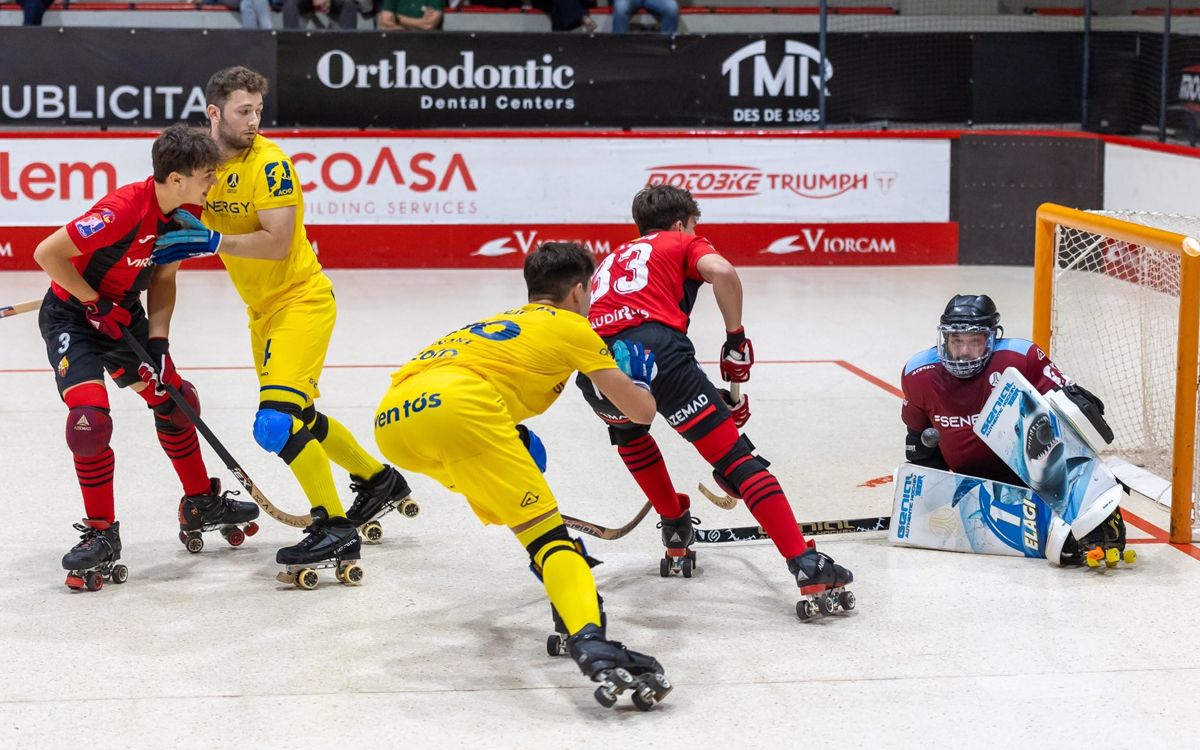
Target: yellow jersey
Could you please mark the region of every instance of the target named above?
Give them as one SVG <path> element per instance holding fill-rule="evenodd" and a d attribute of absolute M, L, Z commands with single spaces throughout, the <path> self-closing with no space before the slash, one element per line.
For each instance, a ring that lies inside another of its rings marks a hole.
<path fill-rule="evenodd" d="M 440 367 L 453 367 L 468 370 L 492 385 L 500 395 L 515 423 L 540 413 L 550 407 L 564 389 L 571 374 L 577 370 L 585 374 L 617 366 L 604 342 L 592 329 L 587 319 L 574 312 L 546 305 L 531 303 L 464 327 L 437 340 L 391 376 L 393 387 L 418 374 Z"/>
<path fill-rule="evenodd" d="M 259 314 L 268 311 L 276 298 L 321 273 L 321 266 L 307 237 L 304 225 L 304 208 L 301 184 L 291 161 L 277 145 L 258 134 L 251 146 L 221 166 L 216 173 L 217 181 L 207 196 L 202 217 L 203 224 L 223 234 L 248 234 L 262 229 L 257 212 L 268 209 L 293 206 L 297 209 L 296 224 L 289 253 L 283 260 L 254 259 L 220 255 L 237 290 L 245 303 Z"/>

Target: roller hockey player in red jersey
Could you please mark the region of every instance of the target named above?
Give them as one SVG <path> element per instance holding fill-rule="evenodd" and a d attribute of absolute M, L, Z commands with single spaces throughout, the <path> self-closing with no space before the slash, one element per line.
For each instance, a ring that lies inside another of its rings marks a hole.
<path fill-rule="evenodd" d="M 113 427 L 103 375 L 106 370 L 119 388 L 131 387 L 152 409 L 159 442 L 179 477 L 185 493 L 178 508 L 181 539 L 220 527 L 231 544 L 240 544 L 245 534 L 256 531 L 257 505 L 233 500 L 207 472 L 193 425 L 178 411 L 161 384 L 177 387 L 198 411 L 197 391 L 177 373 L 169 352 L 168 333 L 175 302 L 177 264 L 153 267 L 150 257 L 156 235 L 173 227 L 169 214 L 183 204 L 202 205 L 219 159 L 216 145 L 206 133 L 179 124 L 166 129 L 152 145 L 153 177 L 112 191 L 81 216 L 55 231 L 35 248 L 34 259 L 53 280 L 40 311 L 39 324 L 60 395 L 69 410 L 65 433 L 83 496 L 86 519 L 75 527 L 83 533 L 81 539 L 62 559 L 68 587 L 99 590 L 105 578 L 121 584 L 128 572 L 120 563 L 121 542 L 114 509 L 113 480 L 115 457 L 109 444 Z M 121 338 L 126 328 L 152 356 L 157 373 L 143 364 Z M 141 293 L 148 290 L 147 310 L 142 307 Z"/>
<path fill-rule="evenodd" d="M 691 310 L 702 283 L 710 283 L 728 335 L 721 352 L 720 371 L 724 381 L 746 383 L 754 360 L 752 346 L 742 327 L 742 289 L 736 269 L 705 240 L 694 233 L 700 210 L 688 190 L 660 184 L 642 190 L 635 195 L 631 213 L 642 236 L 619 247 L 600 264 L 592 278 L 589 321 L 620 360 L 620 350 L 643 347 L 655 355 L 657 367 L 651 383 L 659 414 L 713 466 L 713 476 L 724 491 L 742 500 L 774 542 L 806 599 L 799 606 L 811 615 L 813 601 L 820 601 L 823 611 L 832 611 L 834 595 L 854 580 L 851 572 L 804 540 L 784 491 L 748 438 L 737 431 L 751 416 L 745 395 L 733 404 L 729 391 L 715 387 L 696 362 L 694 347 L 687 334 Z M 662 541 L 667 550 L 659 571 L 664 577 L 676 572 L 690 577 L 696 556 L 691 549 L 695 536 L 689 498 L 675 489 L 659 449 L 647 426 L 633 423 L 594 389 L 588 380 L 579 377 L 577 384 L 597 415 L 609 425 L 610 437 L 625 465 L 661 517 Z M 853 602 L 849 592 L 841 601 Z"/>
<path fill-rule="evenodd" d="M 1113 434 L 1103 418 L 1104 406 L 1101 400 L 1063 374 L 1037 345 L 1026 339 L 1003 338 L 999 312 L 991 298 L 985 295 L 955 295 L 947 304 L 939 322 L 937 345 L 914 355 L 904 366 L 901 381 L 904 398 L 901 415 L 907 429 L 906 462 L 1024 487 L 1022 480 L 975 434 L 974 424 L 1004 370 L 1014 367 L 1043 395 L 1059 389 L 1080 410 L 1105 441 L 1111 441 Z M 1102 523 L 1080 541 L 1068 536 L 1059 560 L 1062 565 L 1081 564 L 1085 559 L 1079 548 L 1114 547 L 1125 550 L 1125 527 L 1119 507 Z"/>

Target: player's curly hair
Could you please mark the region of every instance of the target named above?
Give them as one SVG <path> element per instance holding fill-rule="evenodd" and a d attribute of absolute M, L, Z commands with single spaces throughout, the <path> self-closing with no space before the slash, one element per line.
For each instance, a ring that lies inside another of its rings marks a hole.
<path fill-rule="evenodd" d="M 218 148 L 208 132 L 182 123 L 177 123 L 166 128 L 155 140 L 152 146 L 152 160 L 154 180 L 159 183 L 165 183 L 169 175 L 174 172 L 189 176 L 195 171 L 219 167 L 220 157 Z"/>
<path fill-rule="evenodd" d="M 265 97 L 269 90 L 268 80 L 263 75 L 243 66 L 233 66 L 219 71 L 213 74 L 208 81 L 205 88 L 205 95 L 207 104 L 216 106 L 222 110 L 227 101 L 234 92 L 242 90 L 252 94 L 261 94 Z"/>
<path fill-rule="evenodd" d="M 696 202 L 689 191 L 672 185 L 657 184 L 643 188 L 634 197 L 632 207 L 632 215 L 640 234 L 646 234 L 654 230 L 667 231 L 677 220 L 686 224 L 691 217 L 699 218 L 701 213 Z"/>
<path fill-rule="evenodd" d="M 591 252 L 579 243 L 571 242 L 545 242 L 526 256 L 524 263 L 524 276 L 527 286 L 529 299 L 542 298 L 561 300 L 567 296 L 575 285 L 581 283 L 587 288 L 595 268 L 595 263 Z"/>

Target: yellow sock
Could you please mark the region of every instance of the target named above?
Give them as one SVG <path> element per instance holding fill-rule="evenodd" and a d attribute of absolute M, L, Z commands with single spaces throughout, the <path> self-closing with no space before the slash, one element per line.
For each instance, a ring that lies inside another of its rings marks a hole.
<path fill-rule="evenodd" d="M 333 418 L 324 415 L 327 426 L 327 432 L 319 441 L 330 459 L 351 474 L 362 479 L 369 479 L 383 470 L 384 466 L 364 449 L 345 426 Z"/>
<path fill-rule="evenodd" d="M 313 508 L 323 507 L 330 517 L 345 516 L 345 511 L 336 491 L 328 456 L 319 441 L 311 438 L 297 456 L 290 462 L 289 466 Z M 298 420 L 293 417 L 293 431 L 307 428 Z"/>
<path fill-rule="evenodd" d="M 537 551 L 534 561 L 541 569 L 543 584 L 550 600 L 567 628 L 569 634 L 574 634 L 588 624 L 601 625 L 600 610 L 594 578 L 586 561 L 571 541 L 556 539 L 546 544 Z M 517 535 L 520 542 L 527 546 L 556 526 L 562 525 L 561 515 L 557 514 Z M 554 554 L 548 554 L 557 549 Z"/>

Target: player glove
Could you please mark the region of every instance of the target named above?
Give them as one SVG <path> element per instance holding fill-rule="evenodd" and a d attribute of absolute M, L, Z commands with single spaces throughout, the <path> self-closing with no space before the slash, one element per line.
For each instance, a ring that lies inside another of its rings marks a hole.
<path fill-rule="evenodd" d="M 114 339 L 120 339 L 122 335 L 122 328 L 129 325 L 131 321 L 131 313 L 125 308 L 101 297 L 98 297 L 94 300 L 82 302 L 88 322 L 98 331 Z"/>
<path fill-rule="evenodd" d="M 611 349 L 614 359 L 623 373 L 627 375 L 635 384 L 649 392 L 655 368 L 655 356 L 653 352 L 649 351 L 640 343 L 627 344 L 624 340 L 618 340 Z"/>
<path fill-rule="evenodd" d="M 735 402 L 730 391 L 725 389 L 719 389 L 725 403 L 730 407 L 733 420 L 738 429 L 742 427 L 748 422 L 750 415 L 748 396 L 744 394 L 740 394 L 740 398 Z"/>
<path fill-rule="evenodd" d="M 745 336 L 743 327 L 731 332 L 727 332 L 727 339 L 721 350 L 720 371 L 722 379 L 729 382 L 740 383 L 748 381 L 750 369 L 754 362 L 752 342 Z"/>
<path fill-rule="evenodd" d="M 162 265 L 184 260 L 216 254 L 219 250 L 222 238 L 220 233 L 207 227 L 189 211 L 181 208 L 174 211 L 172 217 L 182 228 L 170 231 L 158 236 L 151 257 L 155 264 Z"/>
<path fill-rule="evenodd" d="M 518 424 L 516 428 L 522 442 L 526 447 L 538 468 L 544 474 L 547 467 L 547 452 L 543 443 L 537 435 L 523 424 Z"/>
<path fill-rule="evenodd" d="M 168 385 L 178 390 L 182 387 L 182 379 L 176 369 L 170 354 L 168 339 L 164 337 L 154 337 L 149 339 L 146 349 L 151 358 L 149 363 L 144 362 L 139 365 L 138 372 L 143 382 L 154 389 L 155 396 L 165 396 L 166 392 L 162 385 Z"/>

